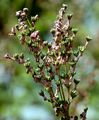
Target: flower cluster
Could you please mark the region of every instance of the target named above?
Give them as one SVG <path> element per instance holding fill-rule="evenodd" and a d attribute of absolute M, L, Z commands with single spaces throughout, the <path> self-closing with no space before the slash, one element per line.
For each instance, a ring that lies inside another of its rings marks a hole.
<path fill-rule="evenodd" d="M 11 56 L 11 55 L 7 54 L 6 53 L 5 58 L 10 59 L 24 65 L 27 73 L 31 74 L 35 82 L 42 84 L 44 86 L 44 90 L 41 91 L 40 94 L 44 99 L 46 101 L 50 102 L 52 105 L 54 109 L 55 113 L 56 116 L 60 117 L 60 120 L 77 120 L 80 116 L 81 120 L 86 120 L 86 116 L 87 110 L 86 108 L 83 113 L 78 117 L 76 115 L 74 116 L 70 115 L 69 111 L 71 103 L 77 95 L 77 85 L 78 85 L 80 81 L 76 79 L 75 78 L 76 70 L 75 72 L 76 65 L 79 59 L 82 55 L 88 44 L 91 39 L 90 37 L 86 37 L 86 41 L 84 45 L 83 46 L 79 46 L 75 51 L 74 46 L 74 39 L 76 35 L 78 30 L 76 28 L 72 28 L 71 24 L 72 14 L 67 15 L 65 16 L 66 11 L 67 9 L 67 5 L 63 4 L 62 8 L 59 11 L 59 13 L 55 22 L 54 26 L 51 30 L 52 35 L 54 40 L 50 43 L 46 40 L 47 41 L 43 41 L 40 37 L 40 33 L 38 29 L 37 31 L 35 24 L 38 19 L 38 15 L 31 17 L 30 21 L 28 18 L 28 9 L 26 8 L 20 11 L 16 12 L 16 15 L 18 19 L 18 24 L 13 27 L 10 34 L 15 36 L 19 39 L 21 44 L 24 45 L 24 43 L 28 47 L 34 58 L 35 63 L 37 67 L 33 67 L 29 59 L 25 59 L 24 54 L 15 54 Z M 49 96 L 46 96 L 45 91 L 49 92 Z M 66 17 L 65 19 L 64 21 L 64 17 Z"/>

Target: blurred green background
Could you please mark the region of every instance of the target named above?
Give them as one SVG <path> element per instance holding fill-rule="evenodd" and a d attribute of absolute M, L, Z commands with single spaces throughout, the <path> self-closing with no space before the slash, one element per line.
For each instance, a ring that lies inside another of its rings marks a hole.
<path fill-rule="evenodd" d="M 78 28 L 79 30 L 78 34 L 77 35 L 77 41 L 75 41 L 76 45 L 78 45 L 84 43 L 86 35 L 90 35 L 93 39 L 89 45 L 83 57 L 81 58 L 77 67 L 77 71 L 78 71 L 76 76 L 81 79 L 81 81 L 79 89 L 81 98 L 80 97 L 81 103 L 80 101 L 76 101 L 76 105 L 78 112 L 80 111 L 81 112 L 84 107 L 84 106 L 88 106 L 89 110 L 88 111 L 88 120 L 99 120 L 99 113 L 98 115 L 99 109 L 99 73 L 99 0 L 0 0 L 0 120 L 54 120 L 53 112 L 52 108 L 50 104 L 46 102 L 43 102 L 43 100 L 38 94 L 41 88 L 39 85 L 35 84 L 30 76 L 26 74 L 23 66 L 18 65 L 18 64 L 11 61 L 5 60 L 3 57 L 5 53 L 25 52 L 27 56 L 31 56 L 31 55 L 28 50 L 20 45 L 18 40 L 14 40 L 9 37 L 8 34 L 12 26 L 13 27 L 17 22 L 17 20 L 15 16 L 15 12 L 26 7 L 30 8 L 29 9 L 29 16 L 39 14 L 39 20 L 37 23 L 37 28 L 40 30 L 42 38 L 45 39 L 50 40 L 51 38 L 50 29 L 53 25 L 57 15 L 58 11 L 63 3 L 64 3 L 68 4 L 69 8 L 68 9 L 68 13 L 72 13 L 74 14 L 72 22 L 73 26 Z"/>

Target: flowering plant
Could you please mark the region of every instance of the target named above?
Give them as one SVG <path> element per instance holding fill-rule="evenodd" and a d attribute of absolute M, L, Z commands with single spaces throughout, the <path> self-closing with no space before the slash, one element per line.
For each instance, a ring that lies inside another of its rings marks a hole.
<path fill-rule="evenodd" d="M 48 42 L 47 40 L 44 41 L 41 39 L 39 30 L 36 29 L 36 25 L 35 24 L 38 19 L 38 15 L 31 17 L 30 21 L 28 18 L 28 8 L 23 8 L 25 9 L 16 12 L 16 15 L 18 19 L 18 24 L 13 27 L 9 35 L 13 35 L 19 39 L 21 44 L 23 45 L 27 45 L 33 57 L 35 63 L 34 67 L 31 63 L 30 60 L 25 58 L 25 53 L 17 54 L 12 55 L 8 54 L 5 55 L 5 58 L 15 61 L 20 64 L 23 64 L 26 69 L 26 72 L 31 75 L 32 75 L 33 79 L 36 83 L 40 83 L 45 88 L 38 94 L 43 97 L 45 101 L 47 101 L 51 103 L 53 108 L 54 109 L 56 118 L 58 117 L 61 120 L 76 120 L 80 117 L 81 120 L 86 120 L 87 109 L 86 107 L 82 113 L 81 113 L 79 117 L 75 115 L 71 116 L 69 112 L 71 108 L 71 104 L 74 99 L 77 95 L 77 85 L 78 85 L 80 81 L 75 78 L 76 70 L 76 66 L 79 60 L 86 48 L 88 44 L 91 39 L 90 37 L 86 37 L 86 41 L 84 45 L 82 46 L 78 46 L 75 50 L 74 45 L 74 39 L 76 35 L 78 30 L 77 29 L 72 27 L 71 24 L 72 14 L 65 15 L 67 7 L 64 3 L 62 7 L 59 11 L 59 13 L 53 27 L 51 31 L 53 37 L 53 41 L 52 42 Z M 45 90 L 49 94 L 48 97 L 45 93 Z M 66 17 L 66 19 L 64 22 L 64 17 Z"/>

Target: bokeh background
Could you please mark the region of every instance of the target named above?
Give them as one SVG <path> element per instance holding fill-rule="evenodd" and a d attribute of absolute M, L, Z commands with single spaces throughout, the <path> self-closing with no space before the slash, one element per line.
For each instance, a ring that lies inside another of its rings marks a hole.
<path fill-rule="evenodd" d="M 78 28 L 80 30 L 79 31 L 76 38 L 75 45 L 84 44 L 86 35 L 90 35 L 93 39 L 89 45 L 84 55 L 80 60 L 77 67 L 77 77 L 81 79 L 81 82 L 79 86 L 79 91 L 80 97 L 78 101 L 76 99 L 74 107 L 78 108 L 77 109 L 77 112 L 82 111 L 82 110 L 86 105 L 89 108 L 87 116 L 88 120 L 99 120 L 99 64 L 99 0 L 0 0 L 0 120 L 55 120 L 53 113 L 52 107 L 49 103 L 45 102 L 43 102 L 43 100 L 38 94 L 41 88 L 40 86 L 33 82 L 31 76 L 27 75 L 25 72 L 24 67 L 12 62 L 12 61 L 5 60 L 3 57 L 5 53 L 10 53 L 12 54 L 16 52 L 25 52 L 27 56 L 31 57 L 31 55 L 28 50 L 20 45 L 18 40 L 14 40 L 9 37 L 8 34 L 11 28 L 15 23 L 16 25 L 17 20 L 15 16 L 15 12 L 25 7 L 29 7 L 29 16 L 39 14 L 40 18 L 38 22 L 37 23 L 37 28 L 40 30 L 42 38 L 45 39 L 50 40 L 51 38 L 50 29 L 53 25 L 57 15 L 58 11 L 63 3 L 64 3 L 68 4 L 69 8 L 68 9 L 68 13 L 72 13 L 74 14 L 72 22 L 73 26 Z"/>

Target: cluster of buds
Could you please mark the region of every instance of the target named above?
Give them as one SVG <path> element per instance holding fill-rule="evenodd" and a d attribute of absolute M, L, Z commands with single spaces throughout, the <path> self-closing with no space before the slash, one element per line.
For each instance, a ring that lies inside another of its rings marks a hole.
<path fill-rule="evenodd" d="M 32 54 L 34 59 L 33 60 L 35 64 L 35 67 L 31 64 L 29 60 L 25 60 L 24 55 L 22 54 L 10 56 L 9 54 L 5 54 L 5 58 L 13 60 L 25 66 L 27 73 L 30 73 L 32 76 L 34 81 L 39 83 L 43 85 L 45 89 L 41 91 L 40 94 L 44 99 L 45 100 L 51 103 L 55 111 L 55 115 L 61 118 L 59 119 L 62 120 L 77 120 L 80 116 L 81 120 L 86 120 L 86 116 L 87 110 L 85 109 L 84 111 L 78 118 L 75 114 L 74 116 L 70 115 L 69 111 L 71 103 L 77 95 L 77 85 L 78 85 L 80 81 L 76 79 L 75 78 L 76 70 L 75 72 L 76 65 L 79 59 L 83 54 L 91 38 L 87 36 L 85 44 L 82 46 L 77 46 L 79 47 L 75 50 L 73 45 L 74 39 L 78 30 L 76 28 L 72 28 L 71 23 L 72 14 L 67 15 L 65 21 L 64 19 L 67 7 L 64 3 L 62 7 L 59 11 L 59 13 L 56 20 L 53 28 L 52 28 L 51 32 L 53 36 L 53 41 L 49 44 L 47 40 L 43 41 L 40 37 L 40 35 L 39 30 L 36 29 L 35 24 L 38 19 L 38 15 L 31 17 L 30 21 L 27 14 L 29 9 L 25 8 L 21 11 L 16 12 L 16 15 L 18 19 L 18 24 L 13 27 L 10 34 L 11 35 L 17 36 L 21 42 L 22 45 L 26 44 Z M 49 96 L 46 96 L 45 91 L 49 92 Z"/>
<path fill-rule="evenodd" d="M 23 53 L 19 54 L 15 53 L 12 57 L 10 54 L 5 54 L 4 58 L 5 57 L 7 59 L 9 59 L 15 61 L 20 64 L 23 64 L 24 65 L 26 69 L 26 73 L 30 73 L 31 75 L 33 73 L 33 69 L 30 63 L 30 59 L 29 58 L 27 59 L 24 58 L 24 54 Z"/>

